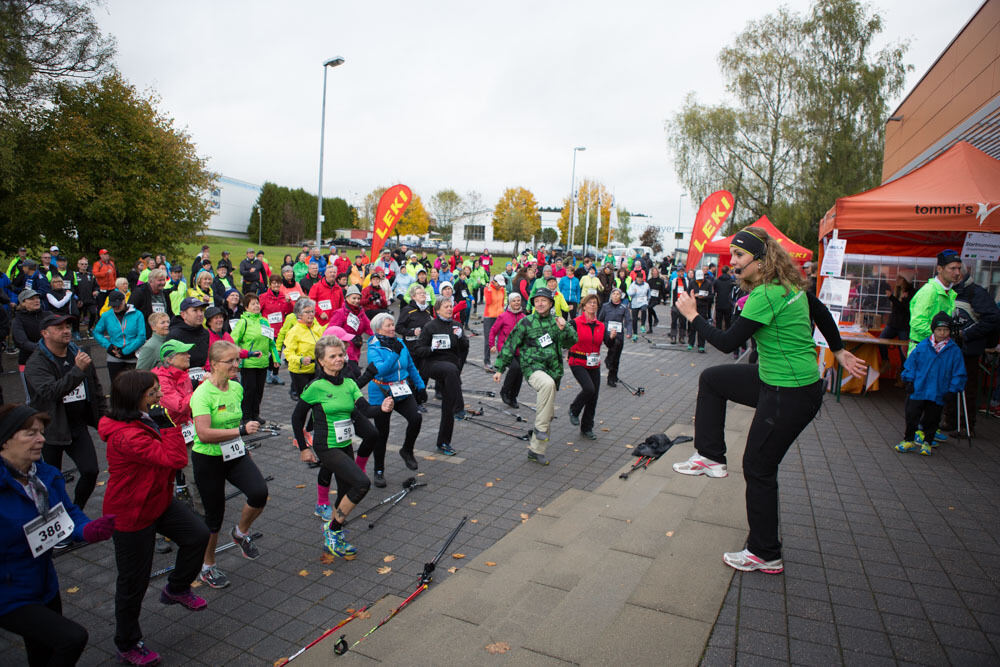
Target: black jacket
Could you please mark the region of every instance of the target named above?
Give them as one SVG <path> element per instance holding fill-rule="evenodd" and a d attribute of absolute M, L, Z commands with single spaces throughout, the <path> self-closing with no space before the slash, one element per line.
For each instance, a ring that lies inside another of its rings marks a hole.
<path fill-rule="evenodd" d="M 76 282 L 75 291 L 80 304 L 83 306 L 88 306 L 96 303 L 95 291 L 100 291 L 93 274 L 89 271 L 85 272 L 75 272 L 74 276 Z"/>
<path fill-rule="evenodd" d="M 307 296 L 313 286 L 324 278 L 323 276 L 318 274 L 315 278 L 308 274 L 299 281 L 299 284 L 303 291 L 303 295 Z"/>
<path fill-rule="evenodd" d="M 76 366 L 74 360 L 79 348 L 71 343 L 68 347 L 67 363 L 60 362 L 46 347 L 43 340 L 39 342 L 35 350 L 28 359 L 25 369 L 25 379 L 33 408 L 48 413 L 52 419 L 45 431 L 45 442 L 52 445 L 67 446 L 72 443 L 72 434 L 65 404 L 62 399 L 84 382 L 86 391 L 87 425 L 97 428 L 98 421 L 107 411 L 104 393 L 98 381 L 93 362 L 85 371 Z"/>
<path fill-rule="evenodd" d="M 12 327 L 12 333 L 15 344 L 19 348 L 18 365 L 24 365 L 35 350 L 38 343 L 41 339 L 41 331 L 40 322 L 46 311 L 40 309 L 36 311 L 29 311 L 20 309 L 15 312 Z"/>
<path fill-rule="evenodd" d="M 469 347 L 469 340 L 462 332 L 461 324 L 453 320 L 445 321 L 437 317 L 423 326 L 421 333 L 412 348 L 414 357 L 428 361 L 443 361 L 454 364 L 461 371 L 467 358 Z M 432 341 L 435 334 L 442 335 L 448 335 L 450 340 L 450 349 L 444 349 L 432 350 Z"/>
<path fill-rule="evenodd" d="M 715 291 L 715 303 L 717 311 L 730 311 L 732 308 L 732 289 L 734 282 L 731 276 L 727 273 L 722 273 L 715 281 L 714 287 Z"/>
<path fill-rule="evenodd" d="M 142 313 L 145 326 L 147 340 L 150 337 L 152 332 L 148 320 L 153 311 L 153 296 L 148 283 L 145 283 L 136 287 L 131 293 L 129 303 L 138 311 Z M 165 311 L 173 320 L 174 314 L 169 292 L 164 288 L 160 293 L 163 297 L 165 304 Z"/>
<path fill-rule="evenodd" d="M 647 282 L 651 291 L 656 290 L 658 293 L 657 297 L 650 295 L 649 306 L 655 306 L 665 302 L 667 298 L 666 288 L 666 284 L 662 277 L 657 277 L 648 279 Z"/>
<path fill-rule="evenodd" d="M 979 356 L 988 348 L 996 347 L 1000 330 L 1000 309 L 984 288 L 967 279 L 954 287 L 956 294 L 955 321 L 961 332 L 960 345 L 965 356 Z M 969 310 L 965 309 L 960 301 L 968 304 Z"/>
<path fill-rule="evenodd" d="M 433 306 L 428 302 L 425 309 L 421 310 L 416 304 L 412 302 L 403 306 L 396 324 L 396 330 L 402 336 L 409 346 L 416 338 L 415 329 L 423 327 L 434 318 L 434 313 Z"/>
<path fill-rule="evenodd" d="M 242 280 L 243 292 L 259 292 L 266 281 L 266 277 L 263 265 L 261 261 L 256 259 L 245 259 L 240 262 L 239 269 Z"/>
<path fill-rule="evenodd" d="M 186 324 L 183 320 L 178 319 L 171 323 L 168 338 L 195 345 L 190 351 L 190 368 L 204 368 L 208 358 L 209 332 L 203 325 L 194 326 Z"/>
<path fill-rule="evenodd" d="M 216 306 L 222 308 L 226 297 L 226 292 L 230 289 L 237 289 L 230 273 L 224 279 L 216 276 L 211 286 L 214 304 Z"/>

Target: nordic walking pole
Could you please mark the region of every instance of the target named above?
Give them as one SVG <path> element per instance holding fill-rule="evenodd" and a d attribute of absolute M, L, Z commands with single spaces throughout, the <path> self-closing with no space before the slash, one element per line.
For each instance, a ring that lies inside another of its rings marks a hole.
<path fill-rule="evenodd" d="M 412 490 L 418 487 L 427 486 L 427 483 L 416 483 L 414 478 L 410 476 L 403 484 L 403 490 L 399 492 L 398 496 L 382 514 L 369 522 L 368 528 L 372 529 L 377 521 L 389 513 L 391 509 L 401 502 Z"/>
<path fill-rule="evenodd" d="M 525 422 L 526 420 L 519 415 L 511 412 L 507 410 L 482 401 L 478 401 L 479 405 L 493 409 L 498 411 L 509 416 L 514 417 L 517 422 Z"/>
<path fill-rule="evenodd" d="M 156 578 L 165 574 L 167 574 L 175 569 L 175 565 L 171 565 L 155 571 L 150 574 L 150 579 Z M 231 541 L 217 547 L 215 551 L 216 554 L 236 546 L 235 542 Z M 256 540 L 263 537 L 263 533 L 259 532 L 256 532 L 251 535 L 252 539 Z"/>
<path fill-rule="evenodd" d="M 276 662 L 275 665 L 283 665 L 290 662 L 337 630 L 341 628 L 364 612 L 370 607 L 372 603 L 367 603 L 361 608 L 357 610 L 345 619 L 326 631 L 321 635 L 304 647 L 283 661 Z"/>

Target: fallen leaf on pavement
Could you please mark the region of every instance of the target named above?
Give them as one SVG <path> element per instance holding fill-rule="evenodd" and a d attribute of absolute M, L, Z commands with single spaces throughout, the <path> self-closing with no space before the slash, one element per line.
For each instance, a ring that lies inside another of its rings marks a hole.
<path fill-rule="evenodd" d="M 456 573 L 458 569 L 457 567 L 453 566 L 451 567 L 450 567 L 446 570 L 450 573 Z"/>
<path fill-rule="evenodd" d="M 496 481 L 501 481 L 502 478 L 495 478 Z"/>
<path fill-rule="evenodd" d="M 333 564 L 335 558 L 332 554 L 328 553 L 323 553 L 320 557 L 320 563 L 326 565 Z"/>
<path fill-rule="evenodd" d="M 104 486 L 105 484 L 105 482 L 104 481 L 100 481 L 95 485 L 100 486 Z"/>
<path fill-rule="evenodd" d="M 418 502 L 412 501 L 410 503 L 411 506 L 416 506 Z"/>
<path fill-rule="evenodd" d="M 575 443 L 573 442 L 566 442 L 567 446 L 571 446 Z"/>
<path fill-rule="evenodd" d="M 626 443 L 625 448 L 629 448 L 630 449 L 635 447 L 631 444 L 627 444 Z"/>
<path fill-rule="evenodd" d="M 288 663 L 288 658 L 286 657 L 282 657 L 284 658 L 280 658 L 273 663 L 273 667 L 280 667 Z"/>
<path fill-rule="evenodd" d="M 485 650 L 491 654 L 504 654 L 510 650 L 510 645 L 505 642 L 497 642 L 485 646 Z"/>
<path fill-rule="evenodd" d="M 478 519 L 470 519 L 470 521 L 469 522 L 474 524 L 478 523 Z"/>
<path fill-rule="evenodd" d="M 636 416 L 631 417 L 632 420 L 640 420 L 640 417 Z"/>
<path fill-rule="evenodd" d="M 494 485 L 494 483 L 492 482 L 488 482 L 484 484 L 486 485 L 484 486 L 489 487 L 493 487 Z"/>
<path fill-rule="evenodd" d="M 948 506 L 948 510 L 952 510 L 952 511 L 956 508 L 953 506 Z"/>
<path fill-rule="evenodd" d="M 602 428 L 601 431 L 604 432 L 608 432 L 611 430 L 608 428 Z"/>
<path fill-rule="evenodd" d="M 497 563 L 492 561 L 486 561 L 484 564 L 489 567 L 493 567 L 497 565 Z"/>
<path fill-rule="evenodd" d="M 459 553 L 458 554 L 457 552 L 452 554 L 452 558 L 457 559 L 461 559 L 465 558 L 465 554 Z"/>
<path fill-rule="evenodd" d="M 362 611 L 359 611 L 355 616 L 359 619 L 367 619 L 371 618 L 371 612 L 366 610 Z"/>
<path fill-rule="evenodd" d="M 332 575 L 333 574 L 333 570 L 331 570 L 327 569 L 322 571 L 323 576 L 328 577 Z"/>
<path fill-rule="evenodd" d="M 300 570 L 298 573 L 299 576 L 304 577 L 309 575 L 309 573 L 307 570 L 303 569 L 304 570 Z"/>
<path fill-rule="evenodd" d="M 670 530 L 672 531 L 668 531 L 664 534 L 668 537 L 672 537 L 674 535 L 674 531 Z"/>
<path fill-rule="evenodd" d="M 397 557 L 393 555 L 388 555 L 383 558 L 383 562 L 387 562 L 386 563 L 394 561 Z"/>
<path fill-rule="evenodd" d="M 521 514 L 520 512 L 520 516 L 522 519 L 526 519 L 530 518 L 530 515 L 522 512 Z"/>
<path fill-rule="evenodd" d="M 420 472 L 415 476 L 420 477 L 425 476 L 425 473 L 421 472 Z"/>
<path fill-rule="evenodd" d="M 437 460 L 437 457 L 433 455 L 426 455 L 422 457 L 425 460 L 432 461 Z"/>
<path fill-rule="evenodd" d="M 70 594 L 74 594 L 78 592 L 80 590 L 78 586 L 75 586 L 68 588 L 66 592 Z"/>
<path fill-rule="evenodd" d="M 345 612 L 349 614 L 354 614 L 356 610 L 355 608 L 347 608 L 346 607 Z"/>
<path fill-rule="evenodd" d="M 392 568 L 388 566 L 384 566 L 377 568 L 377 570 L 378 574 L 383 575 L 387 574 L 391 572 Z"/>
<path fill-rule="evenodd" d="M 305 484 L 300 484 L 295 486 L 296 489 L 301 489 L 305 488 Z"/>
<path fill-rule="evenodd" d="M 200 581 L 196 580 L 191 583 L 191 588 L 197 588 L 201 586 L 202 585 Z"/>
<path fill-rule="evenodd" d="M 579 452 L 580 450 L 576 448 L 575 447 L 573 451 L 575 452 Z"/>

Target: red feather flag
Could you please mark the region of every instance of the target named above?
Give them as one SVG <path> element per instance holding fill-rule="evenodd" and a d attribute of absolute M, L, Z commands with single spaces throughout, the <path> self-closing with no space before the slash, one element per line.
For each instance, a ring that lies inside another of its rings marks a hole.
<path fill-rule="evenodd" d="M 377 210 L 375 219 L 370 261 L 374 262 L 392 231 L 402 217 L 413 198 L 410 188 L 399 183 L 387 189 L 380 199 Z"/>
<path fill-rule="evenodd" d="M 688 270 L 696 268 L 703 254 L 703 249 L 714 237 L 732 210 L 734 202 L 733 195 L 727 191 L 721 190 L 713 193 L 705 199 L 698 210 L 691 238 L 686 264 Z"/>

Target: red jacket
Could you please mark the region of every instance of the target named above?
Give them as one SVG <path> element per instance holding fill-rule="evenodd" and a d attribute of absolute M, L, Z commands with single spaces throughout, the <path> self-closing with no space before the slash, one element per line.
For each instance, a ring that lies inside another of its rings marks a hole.
<path fill-rule="evenodd" d="M 308 297 L 316 302 L 315 311 L 315 317 L 321 324 L 325 325 L 329 324 L 331 315 L 343 306 L 344 302 L 344 293 L 340 285 L 335 282 L 332 286 L 328 284 L 324 278 L 311 287 Z M 328 308 L 321 306 L 321 303 L 331 306 Z M 329 300 L 329 304 L 324 303 Z"/>
<path fill-rule="evenodd" d="M 588 323 L 584 313 L 573 320 L 577 330 L 578 341 L 569 349 L 568 362 L 570 366 L 582 366 L 590 368 L 599 368 L 599 363 L 595 366 L 588 366 L 586 360 L 588 354 L 599 353 L 605 334 L 605 324 L 598 320 Z"/>
<path fill-rule="evenodd" d="M 175 472 L 183 468 L 189 460 L 180 427 L 162 429 L 158 434 L 153 427 L 139 421 L 121 422 L 103 416 L 98 425 L 99 436 L 107 443 L 106 452 L 109 476 L 103 502 L 103 514 L 116 514 L 115 529 L 124 532 L 141 530 L 153 524 L 166 510 L 173 498 Z"/>
<path fill-rule="evenodd" d="M 461 267 L 462 259 L 461 255 L 457 255 L 452 254 L 449 258 L 449 264 L 451 272 L 455 271 L 457 267 Z"/>
<path fill-rule="evenodd" d="M 261 313 L 268 321 L 274 333 L 276 338 L 287 316 L 292 312 L 293 304 L 286 295 L 281 291 L 277 296 L 269 289 L 259 295 L 259 300 L 261 307 Z M 275 313 L 279 313 L 280 317 L 275 319 L 270 316 Z"/>
<path fill-rule="evenodd" d="M 347 257 L 338 256 L 334 261 L 335 268 L 338 275 L 343 274 L 350 274 L 353 262 Z"/>
<path fill-rule="evenodd" d="M 102 260 L 98 260 L 93 267 L 93 274 L 98 285 L 101 290 L 108 291 L 114 289 L 117 276 L 114 260 L 106 262 Z"/>
<path fill-rule="evenodd" d="M 388 308 L 388 303 L 385 291 L 381 285 L 377 288 L 371 285 L 367 286 L 362 290 L 361 301 L 361 307 L 365 310 L 379 310 Z"/>
<path fill-rule="evenodd" d="M 168 414 L 177 426 L 192 421 L 192 414 L 190 404 L 190 399 L 193 393 L 192 382 L 187 372 L 172 366 L 157 366 L 151 370 L 158 377 L 162 394 L 160 404 L 167 410 Z"/>

